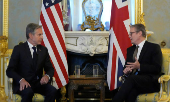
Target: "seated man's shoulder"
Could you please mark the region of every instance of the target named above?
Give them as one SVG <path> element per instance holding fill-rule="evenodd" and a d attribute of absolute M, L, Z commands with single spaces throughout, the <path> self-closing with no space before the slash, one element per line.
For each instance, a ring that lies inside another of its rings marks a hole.
<path fill-rule="evenodd" d="M 131 49 L 136 48 L 136 45 L 133 45 L 129 47 L 128 46 L 127 50 Z"/>
<path fill-rule="evenodd" d="M 158 47 L 160 47 L 160 45 L 156 43 L 148 42 L 148 45 Z"/>
<path fill-rule="evenodd" d="M 38 45 L 38 49 L 39 48 L 42 50 L 47 50 L 47 47 L 46 47 L 42 45 Z"/>
<path fill-rule="evenodd" d="M 24 43 L 19 43 L 19 44 L 14 46 L 14 49 L 19 49 L 23 47 L 24 45 Z"/>

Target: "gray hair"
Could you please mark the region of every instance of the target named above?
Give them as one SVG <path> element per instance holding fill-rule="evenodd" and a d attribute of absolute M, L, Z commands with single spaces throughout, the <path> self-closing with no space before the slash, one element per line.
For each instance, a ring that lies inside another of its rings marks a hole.
<path fill-rule="evenodd" d="M 145 26 L 142 24 L 137 24 L 129 26 L 132 27 L 136 28 L 136 32 L 142 31 L 142 36 L 146 38 L 146 33 Z"/>
<path fill-rule="evenodd" d="M 42 28 L 43 27 L 39 25 L 34 23 L 31 23 L 27 25 L 26 30 L 26 38 L 29 39 L 29 33 L 33 34 L 34 35 L 36 29 Z"/>

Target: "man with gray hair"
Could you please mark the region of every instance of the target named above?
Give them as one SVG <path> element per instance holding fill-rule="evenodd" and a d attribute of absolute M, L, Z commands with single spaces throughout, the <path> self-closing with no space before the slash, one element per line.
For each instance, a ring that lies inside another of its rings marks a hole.
<path fill-rule="evenodd" d="M 136 99 L 139 94 L 146 93 L 158 92 L 160 89 L 160 84 L 158 83 L 158 79 L 161 75 L 162 59 L 162 53 L 159 45 L 157 44 L 151 43 L 145 40 L 146 36 L 146 32 L 145 27 L 143 24 L 135 24 L 130 27 L 130 30 L 129 37 L 133 46 L 129 47 L 127 50 L 127 57 L 124 68 L 123 72 L 126 77 L 127 77 L 125 81 L 122 85 L 120 89 L 114 97 L 113 100 L 113 102 L 135 102 Z"/>
<path fill-rule="evenodd" d="M 45 96 L 45 101 L 43 102 L 55 102 L 57 91 L 57 89 L 51 85 L 49 84 L 48 84 L 52 78 L 54 74 L 54 69 L 50 61 L 50 59 L 47 48 L 41 45 L 43 38 L 42 26 L 40 26 L 37 24 L 31 23 L 27 25 L 26 30 L 26 35 L 27 41 L 24 43 L 17 45 L 14 47 L 8 67 L 6 71 L 7 76 L 11 78 L 13 78 L 13 92 L 16 93 L 20 94 L 22 98 L 22 102 L 32 102 L 32 98 L 34 94 L 35 93 L 39 93 Z M 43 70 L 44 70 L 46 74 L 44 76 L 43 74 Z"/>

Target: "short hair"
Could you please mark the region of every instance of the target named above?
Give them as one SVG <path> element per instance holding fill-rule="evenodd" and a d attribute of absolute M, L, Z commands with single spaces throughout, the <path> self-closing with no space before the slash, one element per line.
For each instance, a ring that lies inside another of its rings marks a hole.
<path fill-rule="evenodd" d="M 145 26 L 142 24 L 136 24 L 129 26 L 132 27 L 136 28 L 136 32 L 142 31 L 142 36 L 146 38 L 146 33 Z"/>
<path fill-rule="evenodd" d="M 29 39 L 29 33 L 32 33 L 34 35 L 35 34 L 35 30 L 39 28 L 42 28 L 42 26 L 34 23 L 29 23 L 26 28 L 26 38 Z"/>

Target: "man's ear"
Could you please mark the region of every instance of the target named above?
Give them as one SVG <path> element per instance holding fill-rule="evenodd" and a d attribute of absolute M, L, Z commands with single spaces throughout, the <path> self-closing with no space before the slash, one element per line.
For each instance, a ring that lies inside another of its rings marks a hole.
<path fill-rule="evenodd" d="M 142 36 L 142 31 L 139 31 L 140 36 Z"/>

